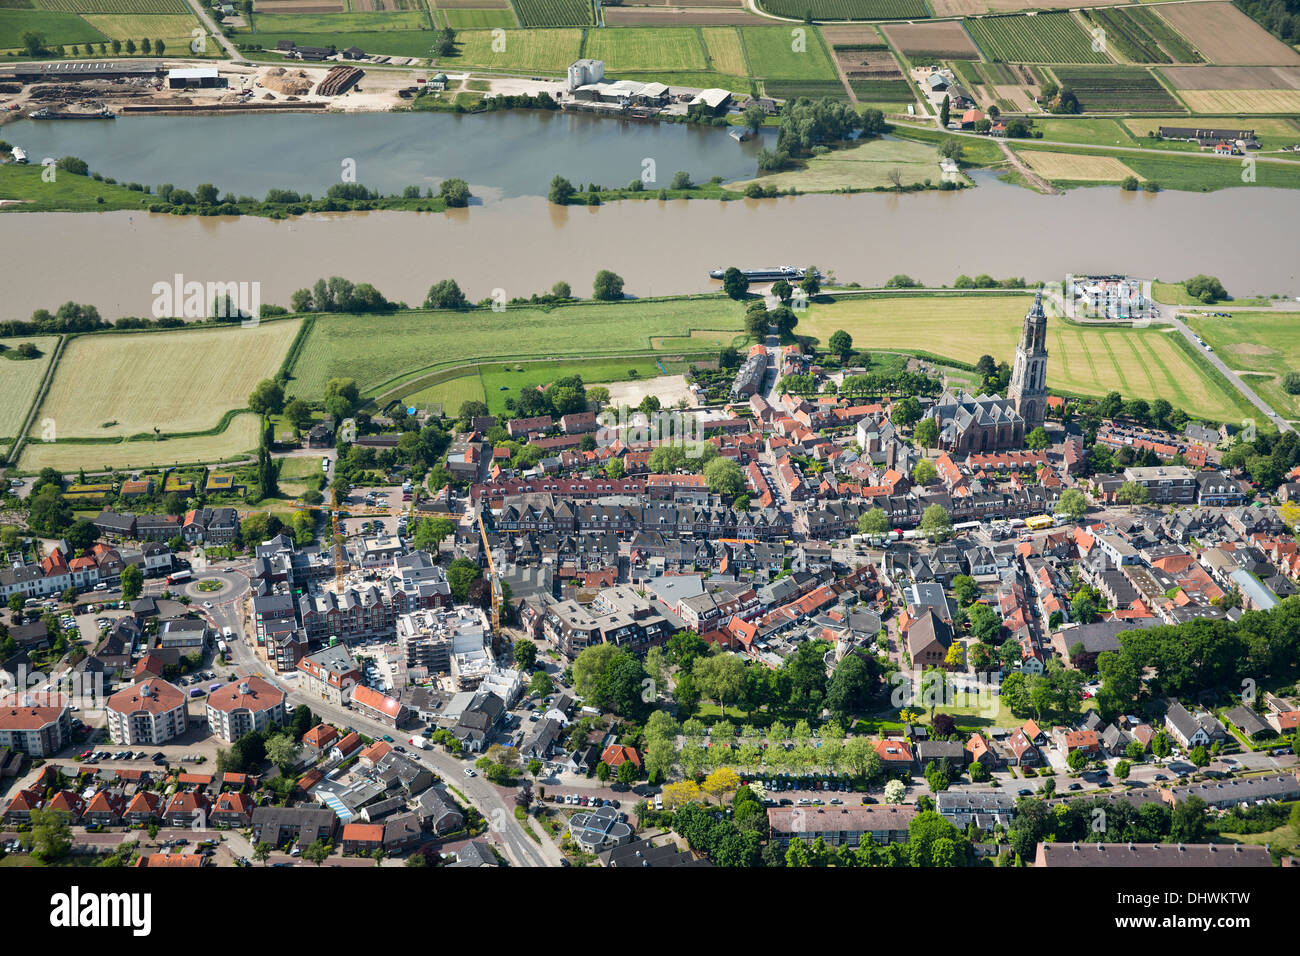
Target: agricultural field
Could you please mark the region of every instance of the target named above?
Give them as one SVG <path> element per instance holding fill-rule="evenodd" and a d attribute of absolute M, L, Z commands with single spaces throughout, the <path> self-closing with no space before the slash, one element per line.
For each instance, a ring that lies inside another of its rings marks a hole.
<path fill-rule="evenodd" d="M 1101 9 L 1082 12 L 1083 18 L 1104 31 L 1104 37 L 1108 52 L 1130 62 L 1139 63 L 1171 63 L 1172 58 L 1137 20 L 1131 17 L 1127 9 Z"/>
<path fill-rule="evenodd" d="M 289 393 L 319 399 L 330 377 L 353 377 L 366 395 L 373 395 L 404 386 L 423 388 L 438 381 L 418 381 L 440 371 L 480 359 L 522 359 L 553 356 L 596 357 L 651 350 L 651 336 L 685 336 L 695 329 L 715 329 L 734 336 L 742 329 L 742 307 L 727 298 L 699 300 L 647 300 L 614 304 L 587 304 L 559 307 L 548 311 L 538 308 L 509 309 L 505 314 L 476 311 L 461 313 L 402 313 L 390 316 L 323 316 L 317 320 L 292 372 Z M 715 350 L 702 340 L 698 351 Z"/>
<path fill-rule="evenodd" d="M 314 34 L 341 33 L 345 34 L 388 31 L 429 30 L 429 23 L 424 13 L 415 11 L 399 12 L 374 12 L 327 14 L 254 14 L 253 20 L 258 36 L 264 33 L 277 34 Z"/>
<path fill-rule="evenodd" d="M 760 0 L 760 8 L 772 14 L 802 21 L 810 11 L 813 20 L 878 20 L 927 18 L 931 13 L 922 0 Z"/>
<path fill-rule="evenodd" d="M 1110 63 L 1107 55 L 1093 51 L 1091 37 L 1070 13 L 1049 13 L 1032 16 L 1014 16 L 975 18 L 962 21 L 977 44 L 990 59 L 1014 62 L 1045 63 Z"/>
<path fill-rule="evenodd" d="M 710 69 L 722 73 L 742 77 L 748 75 L 748 68 L 739 32 L 733 27 L 704 27 L 699 30 L 704 41 Z"/>
<path fill-rule="evenodd" d="M 1228 303 L 1213 307 L 1220 310 L 1232 309 L 1231 318 L 1185 315 L 1188 324 L 1210 344 L 1228 367 L 1240 373 L 1249 372 L 1248 384 L 1286 418 L 1300 419 L 1300 397 L 1287 393 L 1281 386 L 1281 378 L 1286 372 L 1300 370 L 1300 336 L 1296 335 L 1294 314 L 1280 311 L 1239 311 Z"/>
<path fill-rule="evenodd" d="M 527 27 L 544 26 L 584 26 L 592 23 L 592 5 L 590 0 L 511 0 L 520 23 Z"/>
<path fill-rule="evenodd" d="M 1166 156 L 1155 156 L 1148 154 L 1125 154 L 1124 161 L 1140 176 L 1158 182 L 1163 189 L 1179 189 L 1193 191 L 1210 191 L 1243 186 L 1243 167 L 1240 157 L 1219 158 L 1208 155 L 1194 155 L 1172 152 Z M 1279 163 L 1261 160 L 1256 164 L 1254 185 L 1278 188 L 1300 188 L 1300 162 Z"/>
<path fill-rule="evenodd" d="M 216 434 L 163 440 L 143 440 L 100 443 L 26 441 L 18 462 L 21 470 L 31 472 L 50 467 L 63 471 L 74 471 L 81 467 L 97 470 L 129 469 L 197 462 L 213 462 L 250 456 L 256 451 L 260 440 L 260 418 L 252 413 L 244 413 L 233 417 L 225 430 Z"/>
<path fill-rule="evenodd" d="M 1159 9 L 1159 15 L 1208 61 L 1223 65 L 1300 65 L 1300 53 L 1276 38 L 1231 3 L 1215 0 L 1210 2 L 1164 4 Z"/>
<path fill-rule="evenodd" d="M 959 20 L 929 23 L 887 25 L 881 28 L 892 44 L 906 56 L 918 62 L 927 60 L 952 59 L 962 60 L 979 58 L 979 51 Z"/>
<path fill-rule="evenodd" d="M 1143 29 L 1175 62 L 1190 63 L 1203 62 L 1203 58 L 1187 40 L 1173 29 L 1155 10 L 1139 7 L 1129 7 L 1122 12 Z"/>
<path fill-rule="evenodd" d="M 1261 89 L 1257 90 L 1212 90 L 1180 91 L 1180 95 L 1189 108 L 1196 113 L 1232 112 L 1244 114 L 1275 114 L 1300 113 L 1300 90 Z"/>
<path fill-rule="evenodd" d="M 0 50 L 16 50 L 25 48 L 23 34 L 34 31 L 43 35 L 47 48 L 65 44 L 103 41 L 105 37 L 79 16 L 75 14 L 29 9 L 0 9 Z"/>
<path fill-rule="evenodd" d="M 493 51 L 493 36 L 491 31 L 468 31 L 457 34 L 456 41 L 460 51 L 455 58 L 437 58 L 440 65 L 453 66 L 467 65 L 514 70 L 563 73 L 578 57 L 582 41 L 582 31 L 574 29 L 543 29 L 539 30 L 515 30 L 506 34 L 505 50 L 499 52 Z"/>
<path fill-rule="evenodd" d="M 455 9 L 438 11 L 446 20 L 449 26 L 456 30 L 494 28 L 513 28 L 517 25 L 513 12 L 508 9 Z"/>
<path fill-rule="evenodd" d="M 1130 146 L 1149 145 L 1145 143 L 1137 143 L 1118 120 L 1102 118 L 1062 118 L 1037 116 L 1032 119 L 1034 127 L 1042 130 L 1044 141 L 1072 143 L 1084 145 L 1109 145 Z M 1178 121 L 1168 120 L 1158 121 L 1166 124 Z M 1143 120 L 1134 122 L 1149 122 Z"/>
<path fill-rule="evenodd" d="M 805 38 L 806 47 L 797 53 L 793 48 L 791 29 L 784 27 L 747 27 L 740 30 L 751 73 L 755 77 L 768 79 L 838 81 L 838 75 L 815 30 L 810 28 Z"/>
<path fill-rule="evenodd" d="M 1033 170 L 1049 180 L 1064 182 L 1119 182 L 1136 173 L 1116 157 L 1092 154 L 1077 154 L 1025 148 L 1017 152 Z"/>
<path fill-rule="evenodd" d="M 1139 112 L 1178 109 L 1178 102 L 1147 68 L 1117 67 L 1055 67 L 1053 70 L 1062 86 L 1067 86 L 1075 92 L 1083 112 Z"/>
<path fill-rule="evenodd" d="M 162 14 L 188 13 L 188 8 L 183 0 L 32 0 L 34 6 L 51 11 L 70 13 Z"/>
<path fill-rule="evenodd" d="M 478 372 L 474 371 L 468 374 L 454 377 L 440 383 L 428 386 L 402 396 L 401 400 L 409 406 L 419 407 L 434 404 L 440 404 L 444 414 L 455 415 L 463 403 L 469 401 L 487 401 L 482 380 Z"/>
<path fill-rule="evenodd" d="M 247 42 L 257 42 L 265 51 L 274 51 L 279 40 L 293 40 L 297 45 L 328 47 L 332 45 L 340 49 L 356 46 L 371 54 L 421 58 L 429 58 L 437 34 L 428 29 L 414 30 L 389 30 L 373 32 L 304 34 L 299 32 L 272 33 L 259 29 L 258 33 Z M 259 55 L 261 59 L 279 63 L 284 62 L 282 57 L 273 53 Z M 458 41 L 472 34 L 462 33 L 457 36 Z M 446 65 L 454 64 L 457 60 L 444 61 Z M 210 48 L 217 46 L 209 43 Z"/>
<path fill-rule="evenodd" d="M 688 25 L 695 26 L 758 25 L 771 24 L 771 20 L 757 15 L 742 7 L 682 7 L 668 8 L 660 6 L 650 7 L 614 7 L 602 7 L 603 22 L 610 27 L 641 26 L 658 26 L 671 27 Z"/>
<path fill-rule="evenodd" d="M 200 26 L 193 16 L 186 15 L 116 14 L 86 14 L 84 19 L 108 38 L 122 40 L 133 39 L 138 41 L 143 38 L 160 38 L 166 41 L 190 39 L 192 30 Z"/>
<path fill-rule="evenodd" d="M 274 376 L 298 329 L 297 320 L 262 322 L 257 328 L 210 328 L 156 333 L 100 334 L 75 337 L 66 345 L 48 394 L 40 409 L 41 416 L 54 419 L 59 438 L 116 438 L 160 430 L 164 435 L 212 429 L 227 410 L 244 408 L 249 394 L 260 380 Z"/>
<path fill-rule="evenodd" d="M 1232 129 L 1248 128 L 1254 130 L 1257 139 L 1265 150 L 1291 147 L 1300 143 L 1300 125 L 1293 120 L 1282 117 L 1262 117 L 1252 118 L 1244 122 L 1240 116 L 1209 116 L 1197 115 L 1195 125 L 1203 128 Z M 1183 126 L 1187 124 L 1187 117 L 1153 118 L 1128 118 L 1121 122 L 1145 146 L 1163 146 L 1167 148 L 1198 152 L 1200 148 L 1195 144 L 1148 139 L 1148 134 L 1157 130 L 1161 126 Z M 1045 139 L 1055 138 L 1045 133 Z M 1114 122 L 1106 119 L 1096 122 Z"/>
<path fill-rule="evenodd" d="M 582 56 L 605 61 L 607 72 L 614 73 L 625 70 L 677 72 L 682 71 L 705 71 L 708 67 L 700 35 L 696 29 L 688 28 L 595 30 L 589 32 L 583 50 Z"/>
<path fill-rule="evenodd" d="M 906 140 L 875 140 L 866 141 L 808 159 L 802 168 L 762 176 L 752 181 L 782 189 L 793 187 L 802 192 L 826 192 L 845 189 L 861 190 L 892 186 L 891 171 L 899 170 L 903 185 L 922 183 L 927 179 L 938 180 L 940 176 L 936 151 L 931 146 Z M 746 183 L 729 184 L 729 188 L 742 189 Z"/>
<path fill-rule="evenodd" d="M 51 360 L 58 341 L 57 335 L 0 339 L 0 345 L 4 345 L 7 351 L 0 355 L 0 438 L 10 439 L 15 438 L 20 430 Z M 41 353 L 38 357 L 30 359 L 9 358 L 15 348 L 26 342 L 33 343 Z"/>
<path fill-rule="evenodd" d="M 254 0 L 253 13 L 336 13 L 345 12 L 345 4 L 339 0 L 332 2 L 325 0 Z"/>
<path fill-rule="evenodd" d="M 1126 397 L 1165 398 L 1188 413 L 1218 421 L 1240 419 L 1240 399 L 1166 332 L 1155 329 L 1095 328 L 1073 326 L 1052 318 L 1048 327 L 1048 388 L 1083 395 L 1102 395 L 1114 389 Z M 811 304 L 799 323 L 799 333 L 815 336 L 824 344 L 836 329 L 845 329 L 855 340 L 883 349 L 923 350 L 968 362 L 986 352 L 998 360 L 1012 361 L 1029 299 L 1022 295 L 952 297 L 870 298 Z"/>

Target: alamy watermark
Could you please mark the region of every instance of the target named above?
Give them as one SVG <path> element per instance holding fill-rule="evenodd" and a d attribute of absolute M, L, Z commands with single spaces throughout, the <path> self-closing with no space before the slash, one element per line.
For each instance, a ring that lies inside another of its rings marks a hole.
<path fill-rule="evenodd" d="M 177 272 L 171 281 L 158 281 L 152 285 L 152 313 L 155 318 L 201 319 L 208 318 L 239 320 L 244 328 L 257 327 L 260 318 L 261 300 L 260 281 L 208 281 L 186 280 L 183 274 Z"/>

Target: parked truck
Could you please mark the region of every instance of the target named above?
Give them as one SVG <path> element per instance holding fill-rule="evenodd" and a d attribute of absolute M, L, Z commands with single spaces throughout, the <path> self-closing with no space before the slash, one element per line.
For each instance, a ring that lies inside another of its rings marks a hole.
<path fill-rule="evenodd" d="M 430 744 L 423 736 L 413 736 L 409 741 L 411 745 L 419 749 L 424 750 L 430 749 Z"/>

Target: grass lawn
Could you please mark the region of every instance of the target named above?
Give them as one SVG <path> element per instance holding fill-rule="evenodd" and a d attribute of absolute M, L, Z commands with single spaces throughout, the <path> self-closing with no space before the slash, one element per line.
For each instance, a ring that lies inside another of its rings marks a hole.
<path fill-rule="evenodd" d="M 42 181 L 42 168 L 39 164 L 23 166 L 8 163 L 0 166 L 0 199 L 16 199 L 22 202 L 0 205 L 0 214 L 7 213 L 56 211 L 103 211 L 125 209 L 137 210 L 155 201 L 156 197 L 127 189 L 123 186 L 107 184 L 59 170 L 53 183 Z"/>
<path fill-rule="evenodd" d="M 56 421 L 58 437 L 119 438 L 159 430 L 165 435 L 213 429 L 226 411 L 245 407 L 249 394 L 260 380 L 274 376 L 297 331 L 297 320 L 262 322 L 257 328 L 209 328 L 148 333 L 83 335 L 68 341 L 40 414 Z"/>
<path fill-rule="evenodd" d="M 748 72 L 744 49 L 737 27 L 701 27 L 701 35 L 704 40 L 711 69 L 722 73 L 739 76 L 747 76 Z"/>
<path fill-rule="evenodd" d="M 566 357 L 611 358 L 623 353 L 652 350 L 651 336 L 687 336 L 695 328 L 718 329 L 735 336 L 742 328 L 743 306 L 719 296 L 693 299 L 641 300 L 618 303 L 581 304 L 552 308 L 512 308 L 502 314 L 478 309 L 461 313 L 410 312 L 386 316 L 324 315 L 317 320 L 294 368 L 287 391 L 310 398 L 321 398 L 326 381 L 332 377 L 353 377 L 368 396 L 391 392 L 408 384 L 422 389 L 440 383 L 441 379 L 428 380 L 434 373 L 481 360 Z M 698 351 L 713 352 L 717 347 L 704 340 Z"/>
<path fill-rule="evenodd" d="M 1088 118 L 1070 119 L 1033 117 L 1034 127 L 1043 129 L 1043 140 L 1094 145 L 1120 145 L 1124 146 L 1145 145 L 1145 143 L 1135 143 L 1134 138 L 1118 120 L 1101 118 Z"/>
<path fill-rule="evenodd" d="M 15 438 L 28 412 L 40 383 L 49 365 L 58 341 L 58 336 L 40 336 L 36 337 L 0 339 L 0 343 L 6 346 L 8 351 L 0 355 L 0 438 Z M 28 359 L 11 358 L 14 349 L 26 342 L 30 342 L 36 345 L 41 354 L 36 358 Z"/>
<path fill-rule="evenodd" d="M 984 166 L 992 166 L 1006 163 L 1006 159 L 998 145 L 991 139 L 972 139 L 968 137 L 960 139 L 962 147 L 961 162 Z M 946 139 L 956 139 L 936 129 L 928 127 L 911 126 L 899 123 L 894 125 L 890 131 L 891 135 L 914 142 L 930 143 L 936 146 Z"/>
<path fill-rule="evenodd" d="M 454 377 L 403 396 L 403 400 L 413 406 L 440 404 L 444 414 L 455 415 L 463 403 L 469 401 L 485 401 L 485 394 L 481 376 L 476 372 Z"/>
<path fill-rule="evenodd" d="M 741 27 L 740 30 L 751 73 L 755 77 L 770 79 L 815 80 L 838 81 L 838 74 L 813 27 L 808 29 L 801 49 L 796 49 L 791 27 Z"/>
<path fill-rule="evenodd" d="M 452 57 L 438 57 L 436 61 L 439 66 L 451 68 L 474 66 L 508 70 L 563 73 L 572 62 L 578 58 L 582 40 L 582 31 L 578 29 L 532 29 L 508 31 L 505 36 L 504 50 L 493 50 L 494 39 L 491 31 L 466 31 L 457 34 L 456 41 L 459 53 Z"/>
<path fill-rule="evenodd" d="M 65 44 L 102 41 L 106 38 L 77 14 L 31 9 L 0 9 L 0 50 L 16 50 L 25 49 L 23 38 L 24 33 L 35 32 L 43 34 L 46 46 L 50 48 Z"/>
<path fill-rule="evenodd" d="M 82 467 L 95 470 L 125 469 L 197 462 L 210 462 L 243 457 L 254 453 L 259 441 L 259 418 L 249 412 L 234 417 L 226 429 L 218 434 L 158 441 L 122 441 L 106 443 L 55 442 L 29 441 L 24 444 L 19 463 L 20 470 L 33 473 L 44 467 L 52 467 L 67 472 Z"/>
<path fill-rule="evenodd" d="M 1300 188 L 1300 161 L 1285 164 L 1260 161 L 1255 164 L 1255 180 L 1251 184 L 1242 179 L 1245 171 L 1241 157 L 1220 158 L 1209 156 L 1194 159 L 1191 155 L 1160 157 L 1129 153 L 1120 158 L 1139 175 L 1157 181 L 1162 188 L 1195 191 L 1208 191 L 1245 185 L 1279 188 Z"/>
<path fill-rule="evenodd" d="M 630 357 L 593 361 L 516 363 L 479 366 L 479 375 L 483 392 L 492 414 L 500 414 L 505 411 L 505 398 L 517 395 L 522 388 L 546 385 L 562 377 L 579 374 L 586 385 L 610 382 L 624 381 L 634 377 L 641 380 L 653 379 L 663 374 L 682 374 L 689 363 L 685 361 L 657 360 L 652 357 Z M 449 409 L 454 412 L 458 406 Z"/>
<path fill-rule="evenodd" d="M 1153 329 L 1111 329 L 1078 327 L 1054 319 L 1049 322 L 1049 389 L 1084 395 L 1103 395 L 1114 388 L 1126 397 L 1165 398 L 1190 414 L 1218 421 L 1239 419 L 1241 402 L 1237 394 L 1182 348 L 1170 332 Z M 848 330 L 855 342 L 870 343 L 871 347 L 922 350 L 968 362 L 987 352 L 997 360 L 1012 361 L 1028 300 L 1024 295 L 976 297 L 869 298 L 812 304 L 798 325 L 798 334 L 815 336 L 824 344 L 836 329 Z"/>
<path fill-rule="evenodd" d="M 512 11 L 508 9 L 448 9 L 440 11 L 447 19 L 451 27 L 455 30 L 493 28 L 514 28 L 518 26 Z"/>
<path fill-rule="evenodd" d="M 303 480 L 322 473 L 320 459 L 316 455 L 306 456 L 296 455 L 276 459 L 279 465 L 279 478 L 289 480 Z"/>
<path fill-rule="evenodd" d="M 1296 314 L 1292 312 L 1238 312 L 1233 310 L 1231 318 L 1188 316 L 1188 324 L 1210 344 L 1228 367 L 1236 371 L 1260 373 L 1249 377 L 1248 384 L 1286 418 L 1300 418 L 1300 397 L 1289 394 L 1281 386 L 1281 378 L 1287 371 L 1300 370 L 1300 338 L 1297 334 Z M 1228 311 L 1232 306 L 1222 304 L 1212 308 Z"/>
<path fill-rule="evenodd" d="M 604 60 L 607 71 L 616 72 L 626 70 L 674 72 L 685 71 L 706 71 L 708 67 L 699 32 L 693 28 L 621 28 L 589 31 L 583 51 L 584 57 Z"/>
<path fill-rule="evenodd" d="M 151 39 L 160 38 L 164 40 L 168 49 L 180 49 L 182 37 L 187 44 L 192 35 L 191 31 L 199 24 L 193 16 L 181 15 L 117 14 L 89 14 L 83 18 L 100 32 L 110 39 L 135 40 L 138 46 L 141 39 L 147 37 Z"/>
<path fill-rule="evenodd" d="M 929 145 L 903 140 L 874 139 L 847 146 L 824 155 L 811 157 L 798 169 L 784 171 L 729 185 L 732 189 L 742 189 L 749 181 L 784 189 L 793 187 L 802 192 L 825 192 L 841 190 L 858 190 L 892 186 L 889 176 L 895 168 L 902 173 L 902 182 L 907 185 L 927 180 L 938 181 L 940 177 L 936 150 Z"/>

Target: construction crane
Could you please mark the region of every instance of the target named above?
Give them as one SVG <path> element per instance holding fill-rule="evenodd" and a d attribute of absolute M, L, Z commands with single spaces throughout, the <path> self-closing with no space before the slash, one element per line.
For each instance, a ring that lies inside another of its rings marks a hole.
<path fill-rule="evenodd" d="M 339 514 L 340 495 L 337 484 L 331 488 L 331 507 L 330 512 L 335 569 L 336 594 L 342 595 L 343 591 L 344 560 L 343 543 L 343 536 L 341 532 L 338 514 Z"/>
<path fill-rule="evenodd" d="M 491 620 L 494 652 L 500 654 L 501 632 L 501 615 L 502 593 L 500 582 L 496 571 L 486 530 L 481 511 L 478 520 L 483 547 L 487 560 L 491 586 L 491 604 L 492 616 Z"/>

